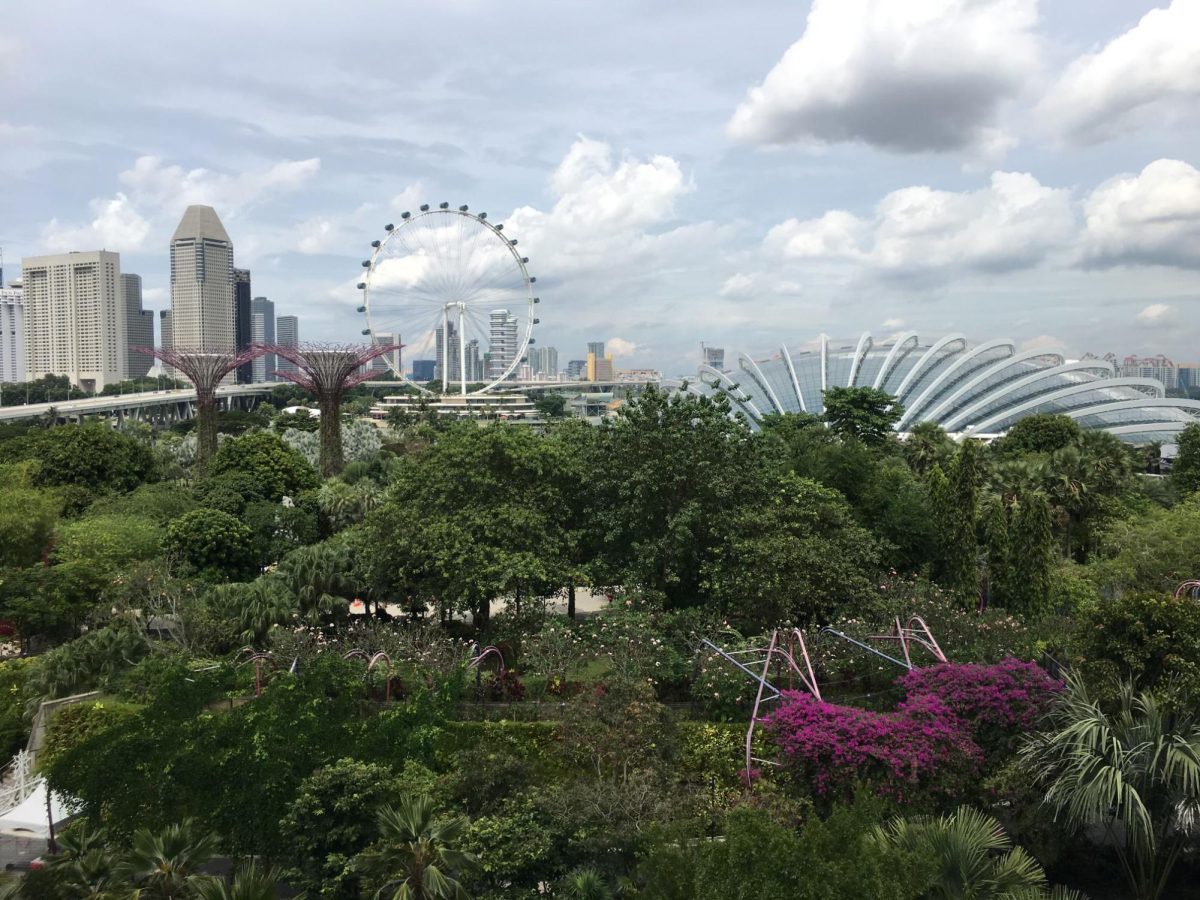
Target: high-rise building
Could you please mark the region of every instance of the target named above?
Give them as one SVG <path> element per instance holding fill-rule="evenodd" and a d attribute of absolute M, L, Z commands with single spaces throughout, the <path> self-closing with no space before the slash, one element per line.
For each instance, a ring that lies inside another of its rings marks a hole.
<path fill-rule="evenodd" d="M 445 321 L 439 325 L 435 334 L 435 378 L 441 380 L 445 385 L 452 382 L 457 384 L 461 381 L 460 360 L 460 340 L 455 321 Z"/>
<path fill-rule="evenodd" d="M 251 343 L 266 343 L 266 319 L 263 312 L 253 312 L 251 316 Z M 251 361 L 251 383 L 263 383 L 267 381 L 267 364 L 268 356 L 264 354 L 257 357 Z"/>
<path fill-rule="evenodd" d="M 49 374 L 68 376 L 72 384 L 86 391 L 97 392 L 107 384 L 123 381 L 128 370 L 128 344 L 127 317 L 121 289 L 119 255 L 108 250 L 25 258 L 22 262 L 26 377 L 30 380 L 38 380 Z"/>
<path fill-rule="evenodd" d="M 553 347 L 539 347 L 531 350 L 529 354 L 529 363 L 535 378 L 546 380 L 555 380 L 559 374 L 557 349 Z"/>
<path fill-rule="evenodd" d="M 589 353 L 589 363 L 593 368 L 593 377 L 588 380 L 600 382 L 609 382 L 614 380 L 614 370 L 613 359 L 610 355 L 601 359 L 596 359 Z"/>
<path fill-rule="evenodd" d="M 605 341 L 598 341 L 596 342 L 587 342 L 587 352 L 590 353 L 595 354 L 597 358 L 603 358 L 605 354 Z"/>
<path fill-rule="evenodd" d="M 395 345 L 395 349 L 390 350 L 372 360 L 370 366 L 372 371 L 383 373 L 391 373 L 397 375 L 403 371 L 402 366 L 401 343 L 399 335 L 382 332 L 372 337 L 372 345 L 377 346 Z"/>
<path fill-rule="evenodd" d="M 701 342 L 702 358 L 702 364 L 713 368 L 719 371 L 724 371 L 724 348 L 709 346 Z"/>
<path fill-rule="evenodd" d="M 577 360 L 569 360 L 566 369 L 566 373 L 569 378 L 578 379 L 586 375 L 587 369 L 587 360 Z"/>
<path fill-rule="evenodd" d="M 506 372 L 515 363 L 518 346 L 518 320 L 506 309 L 497 309 L 490 312 L 490 327 L 487 378 L 490 380 L 498 378 Z"/>
<path fill-rule="evenodd" d="M 466 349 L 466 366 L 468 382 L 481 382 L 485 380 L 486 373 L 478 339 L 472 339 L 467 342 Z"/>
<path fill-rule="evenodd" d="M 239 353 L 248 349 L 253 342 L 252 333 L 252 307 L 251 274 L 249 269 L 233 268 L 235 335 L 236 348 Z M 236 379 L 238 383 L 246 384 L 253 381 L 253 362 L 243 364 L 237 370 Z"/>
<path fill-rule="evenodd" d="M 412 361 L 412 370 L 411 377 L 414 382 L 423 383 L 433 380 L 435 375 L 436 367 L 436 360 L 422 359 L 418 359 Z"/>
<path fill-rule="evenodd" d="M 127 377 L 133 379 L 145 377 L 155 362 L 152 354 L 140 351 L 134 348 L 154 348 L 154 313 L 143 309 L 141 276 L 129 273 L 120 273 L 123 301 L 127 318 L 127 332 L 128 348 Z"/>
<path fill-rule="evenodd" d="M 159 312 L 160 322 L 160 326 L 159 347 L 166 352 L 173 348 L 173 344 L 171 322 L 171 314 L 170 310 L 163 310 Z M 162 372 L 171 377 L 175 377 L 175 372 L 172 367 L 162 364 Z"/>
<path fill-rule="evenodd" d="M 174 347 L 214 352 L 233 352 L 237 345 L 234 292 L 233 246 L 213 207 L 194 205 L 187 208 L 172 238 L 170 246 L 172 331 Z"/>
<path fill-rule="evenodd" d="M 275 321 L 276 342 L 279 346 L 295 348 L 300 345 L 299 335 L 298 316 L 278 316 Z M 279 356 L 276 361 L 276 372 L 296 374 L 300 371 L 297 365 Z"/>
<path fill-rule="evenodd" d="M 276 344 L 276 327 L 275 304 L 266 297 L 253 297 L 251 305 L 252 343 Z M 255 384 L 273 380 L 277 365 L 276 354 L 266 354 L 253 361 L 252 380 Z M 261 339 L 254 336 L 254 316 L 261 316 Z"/>
<path fill-rule="evenodd" d="M 587 342 L 587 360 L 586 377 L 588 381 L 594 381 L 601 380 L 597 372 L 597 362 L 605 359 L 605 342 Z"/>
<path fill-rule="evenodd" d="M 1117 375 L 1125 377 L 1132 377 L 1151 378 L 1161 382 L 1168 389 L 1174 389 L 1178 387 L 1177 371 L 1175 363 L 1165 356 L 1147 357 L 1140 358 L 1135 355 L 1125 357 L 1123 361 L 1117 368 Z"/>
<path fill-rule="evenodd" d="M 21 382 L 26 380 L 23 294 L 20 282 L 5 287 L 0 283 L 0 382 Z"/>

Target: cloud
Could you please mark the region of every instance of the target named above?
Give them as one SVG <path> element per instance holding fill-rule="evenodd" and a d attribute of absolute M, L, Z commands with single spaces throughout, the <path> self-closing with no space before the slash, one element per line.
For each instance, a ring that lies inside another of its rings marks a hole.
<path fill-rule="evenodd" d="M 1126 264 L 1169 265 L 1192 268 L 1200 267 L 1200 170 L 1180 160 L 1160 159 L 1149 164 L 1138 174 L 1119 175 L 1105 182 L 1092 191 L 1085 203 L 1086 226 L 1082 241 L 1082 256 L 1087 265 L 1100 268 Z"/>
<path fill-rule="evenodd" d="M 141 156 L 117 178 L 124 189 L 110 198 L 96 198 L 89 203 L 93 219 L 86 224 L 65 224 L 54 218 L 42 228 L 43 243 L 51 250 L 80 250 L 98 246 L 122 252 L 143 250 L 151 236 L 164 242 L 186 207 L 193 204 L 212 205 L 224 221 L 233 218 L 267 196 L 290 193 L 304 186 L 320 169 L 319 158 L 280 161 L 264 169 L 232 175 L 199 168 L 187 170 L 178 165 L 166 165 L 156 156 Z M 316 239 L 311 231 L 308 239 Z"/>
<path fill-rule="evenodd" d="M 1075 236 L 1077 219 L 1069 190 L 1042 186 L 1031 174 L 994 172 L 987 187 L 975 191 L 951 192 L 924 186 L 907 187 L 888 194 L 877 204 L 873 214 L 862 218 L 844 210 L 832 210 L 817 218 L 801 221 L 792 218 L 772 228 L 763 242 L 768 252 L 788 260 L 839 260 L 859 263 L 878 272 L 906 275 L 963 269 L 995 272 L 1036 266 L 1056 249 L 1066 247 Z"/>
<path fill-rule="evenodd" d="M 1039 66 L 1039 46 L 1033 30 L 1037 19 L 1036 0 L 814 0 L 803 36 L 789 48 L 760 85 L 750 90 L 726 127 L 733 139 L 759 144 L 778 145 L 809 141 L 823 143 L 859 141 L 887 150 L 907 153 L 972 149 L 995 153 L 1011 143 L 994 125 L 1001 103 L 1019 93 Z"/>
<path fill-rule="evenodd" d="M 426 189 L 423 182 L 418 181 L 408 185 L 392 198 L 389 205 L 391 210 L 398 213 L 414 210 L 423 202 L 426 195 Z"/>
<path fill-rule="evenodd" d="M 1146 325 L 1157 325 L 1166 323 L 1173 318 L 1173 309 L 1170 305 L 1162 303 L 1154 303 L 1146 306 L 1137 314 L 1136 318 L 1138 322 Z"/>
<path fill-rule="evenodd" d="M 882 322 L 882 328 L 896 329 L 901 328 L 906 324 L 904 319 L 898 318 L 888 318 Z"/>
<path fill-rule="evenodd" d="M 720 296 L 738 298 L 751 296 L 754 292 L 757 281 L 756 276 L 738 272 L 726 279 L 719 292 Z"/>
<path fill-rule="evenodd" d="M 614 358 L 627 357 L 634 355 L 638 348 L 637 343 L 618 337 L 608 338 L 605 344 L 605 348 L 606 354 L 612 355 Z"/>
<path fill-rule="evenodd" d="M 1168 8 L 1151 10 L 1133 27 L 1096 52 L 1083 55 L 1069 65 L 1041 103 L 1038 112 L 1072 141 L 1083 144 L 1097 143 L 1125 133 L 1136 123 L 1164 117 L 1184 117 L 1200 98 L 1200 4 L 1194 0 L 1174 0 Z"/>
<path fill-rule="evenodd" d="M 1066 356 L 1068 352 L 1068 344 L 1058 337 L 1042 334 L 1023 341 L 1018 345 L 1018 350 L 1022 351 L 1035 350 L 1043 350 L 1060 354 Z"/>
<path fill-rule="evenodd" d="M 42 228 L 42 242 L 47 250 L 54 252 L 99 248 L 120 252 L 124 252 L 141 249 L 151 228 L 149 221 L 138 212 L 124 193 L 119 193 L 109 200 L 95 199 L 90 204 L 93 219 L 88 223 L 74 226 L 64 225 L 53 219 Z"/>

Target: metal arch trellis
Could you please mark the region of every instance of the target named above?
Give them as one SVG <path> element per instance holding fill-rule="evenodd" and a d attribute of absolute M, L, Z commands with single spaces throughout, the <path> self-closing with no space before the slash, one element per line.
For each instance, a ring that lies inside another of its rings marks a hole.
<path fill-rule="evenodd" d="M 249 645 L 241 649 L 238 655 L 247 654 L 246 658 L 240 661 L 238 665 L 253 663 L 255 667 L 255 697 L 261 696 L 263 685 L 263 666 L 269 664 L 273 669 L 278 667 L 273 654 L 268 651 L 259 651 Z"/>
<path fill-rule="evenodd" d="M 390 702 L 392 681 L 395 667 L 391 656 L 384 651 L 378 651 L 372 655 L 360 648 L 354 648 L 344 654 L 344 659 L 359 658 L 366 660 L 367 664 L 366 672 L 368 677 L 375 666 L 381 663 L 386 663 L 387 667 L 385 682 L 385 702 Z"/>
<path fill-rule="evenodd" d="M 1179 599 L 1185 597 L 1189 597 L 1196 600 L 1200 600 L 1200 580 L 1188 580 L 1181 583 L 1174 592 L 1174 598 Z"/>
<path fill-rule="evenodd" d="M 498 661 L 499 675 L 502 680 L 507 672 L 502 651 L 498 647 L 491 645 L 482 646 L 474 641 L 470 646 L 467 667 L 468 671 L 474 670 L 479 674 L 483 660 L 493 655 Z"/>
<path fill-rule="evenodd" d="M 786 667 L 789 688 L 798 680 L 809 693 L 819 701 L 823 700 L 804 632 L 798 628 L 773 630 L 767 645 L 729 652 L 706 638 L 701 640 L 703 644 L 753 679 L 757 685 L 751 716 L 745 739 L 745 776 L 747 785 L 752 784 L 753 762 L 777 765 L 775 761 L 753 757 L 753 743 L 755 728 L 760 724 L 762 705 L 782 697 L 782 690 L 769 680 L 772 664 Z M 944 663 L 948 660 L 927 624 L 920 616 L 913 615 L 904 623 L 896 616 L 894 633 L 870 635 L 867 640 L 898 642 L 904 657 L 900 659 L 828 626 L 821 628 L 814 643 L 814 652 L 823 637 L 829 635 L 883 659 L 908 671 L 913 670 L 912 653 L 914 646 L 923 648 L 939 662 Z M 760 663 L 762 667 L 758 671 L 746 663 Z"/>

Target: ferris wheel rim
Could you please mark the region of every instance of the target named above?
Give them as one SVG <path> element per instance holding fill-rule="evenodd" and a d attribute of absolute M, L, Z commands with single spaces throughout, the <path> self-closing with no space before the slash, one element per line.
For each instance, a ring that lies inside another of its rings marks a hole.
<path fill-rule="evenodd" d="M 366 317 L 367 330 L 373 341 L 378 341 L 377 335 L 381 333 L 372 323 L 370 294 L 372 278 L 376 272 L 381 256 L 385 254 L 389 243 L 406 228 L 427 217 L 455 215 L 469 219 L 482 226 L 507 250 L 521 276 L 523 296 L 521 301 L 526 307 L 526 321 L 520 341 L 510 365 L 494 379 L 486 382 L 482 388 L 466 392 L 466 396 L 476 396 L 488 393 L 507 380 L 520 364 L 530 345 L 535 322 L 534 311 L 537 300 L 534 296 L 533 285 L 536 280 L 529 272 L 526 259 L 516 247 L 515 241 L 505 236 L 500 227 L 487 220 L 486 215 L 475 214 L 464 207 L 449 207 L 445 205 L 402 214 L 400 223 L 388 226 L 382 239 L 372 243 L 372 252 L 363 277 L 362 295 L 363 311 Z M 403 371 L 397 371 L 391 359 L 384 357 L 388 368 L 403 382 L 424 395 L 433 396 L 434 392 L 406 376 Z M 443 376 L 442 384 L 444 389 L 449 380 Z"/>

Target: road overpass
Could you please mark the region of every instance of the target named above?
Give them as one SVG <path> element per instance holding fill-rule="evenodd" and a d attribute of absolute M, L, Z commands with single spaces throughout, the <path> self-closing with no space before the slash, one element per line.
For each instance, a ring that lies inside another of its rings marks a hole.
<path fill-rule="evenodd" d="M 30 418 L 53 417 L 58 421 L 77 421 L 90 417 L 114 417 L 123 423 L 127 418 L 136 421 L 175 421 L 193 418 L 195 414 L 196 392 L 194 388 L 133 393 L 120 395 L 98 396 L 47 403 L 0 407 L 0 422 L 11 422 Z M 260 384 L 222 386 L 217 389 L 218 403 L 227 408 L 249 403 L 268 395 L 277 386 L 288 382 L 269 382 Z"/>

